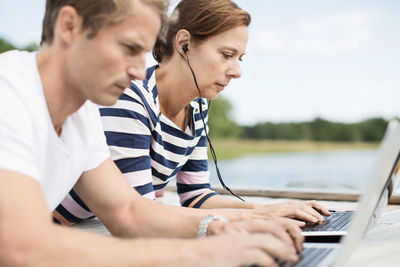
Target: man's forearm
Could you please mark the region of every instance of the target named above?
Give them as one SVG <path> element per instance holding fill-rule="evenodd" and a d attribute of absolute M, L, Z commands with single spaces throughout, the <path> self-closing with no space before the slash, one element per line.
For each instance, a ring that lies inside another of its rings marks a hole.
<path fill-rule="evenodd" d="M 166 207 L 166 206 L 145 198 L 138 194 L 130 185 L 110 158 L 97 168 L 83 174 L 75 186 L 74 190 L 113 235 L 125 237 L 172 237 L 185 238 L 196 237 L 198 229 L 199 223 L 207 214 L 193 214 L 189 215 Z M 212 233 L 217 233 L 219 229 L 213 229 L 217 223 L 212 223 L 209 225 Z M 96 187 L 91 186 L 96 183 Z M 100 196 L 98 192 L 103 192 Z"/>
<path fill-rule="evenodd" d="M 121 214 L 121 209 L 118 214 L 108 214 L 106 217 L 99 215 L 99 218 L 113 235 L 124 237 L 165 237 L 188 238 L 196 237 L 199 222 L 206 214 L 203 215 L 199 214 L 186 214 L 173 209 L 167 208 L 166 206 L 144 198 L 140 196 L 137 200 L 132 202 L 130 207 L 125 209 Z"/>
<path fill-rule="evenodd" d="M 110 232 L 115 236 L 128 237 L 163 237 L 186 238 L 192 238 L 197 236 L 198 229 L 200 221 L 206 216 L 210 214 L 218 214 L 227 218 L 233 221 L 247 219 L 238 211 L 231 212 L 231 209 L 205 210 L 181 207 L 162 204 L 140 197 L 140 203 L 130 209 L 126 215 L 118 216 L 120 219 L 116 220 L 116 216 L 107 216 L 111 223 L 103 222 Z M 226 223 L 219 221 L 213 221 L 209 223 L 207 235 L 214 235 L 223 233 Z"/>
<path fill-rule="evenodd" d="M 128 182 L 111 159 L 108 159 L 98 167 L 83 174 L 76 184 L 74 189 L 77 194 L 108 229 L 114 235 L 125 237 L 174 237 L 187 238 L 196 236 L 199 223 L 202 217 L 198 216 L 191 216 L 173 211 L 151 200 L 144 198 L 135 191 Z"/>
<path fill-rule="evenodd" d="M 150 265 L 159 266 L 172 265 L 176 266 L 183 262 L 195 260 L 194 255 L 184 249 L 190 247 L 190 244 L 185 245 L 186 240 L 168 239 L 125 239 L 103 236 L 92 233 L 74 229 L 57 226 L 46 227 L 46 233 L 33 233 L 22 237 L 15 233 L 14 241 L 9 240 L 5 246 L 2 245 L 2 251 L 0 254 L 0 265 L 3 266 L 145 266 Z"/>

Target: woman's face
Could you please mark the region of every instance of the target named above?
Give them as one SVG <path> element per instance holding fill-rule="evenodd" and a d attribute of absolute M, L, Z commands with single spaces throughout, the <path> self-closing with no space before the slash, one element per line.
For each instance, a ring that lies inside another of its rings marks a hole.
<path fill-rule="evenodd" d="M 238 26 L 209 38 L 202 42 L 201 43 L 189 46 L 188 56 L 192 67 L 196 76 L 201 93 L 201 97 L 209 99 L 215 99 L 218 95 L 229 83 L 231 79 L 240 77 L 241 73 L 240 62 L 245 52 L 248 39 L 248 26 Z"/>

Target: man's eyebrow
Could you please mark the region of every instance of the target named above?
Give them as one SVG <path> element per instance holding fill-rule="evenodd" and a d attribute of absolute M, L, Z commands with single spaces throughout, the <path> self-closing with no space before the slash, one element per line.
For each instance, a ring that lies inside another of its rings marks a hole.
<path fill-rule="evenodd" d="M 147 48 L 141 44 L 134 41 L 127 41 L 126 44 L 127 45 L 132 49 L 137 50 L 135 51 L 140 51 L 151 52 L 153 48 L 154 47 Z"/>

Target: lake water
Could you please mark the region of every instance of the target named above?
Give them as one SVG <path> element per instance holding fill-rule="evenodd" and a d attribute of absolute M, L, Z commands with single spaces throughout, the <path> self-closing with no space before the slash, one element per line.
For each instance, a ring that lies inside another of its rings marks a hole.
<path fill-rule="evenodd" d="M 260 188 L 264 187 L 275 188 L 301 188 L 332 189 L 332 192 L 339 192 L 349 190 L 355 190 L 359 191 L 363 190 L 371 173 L 378 155 L 378 150 L 347 150 L 345 151 L 328 151 L 306 152 L 274 153 L 259 155 L 242 157 L 237 159 L 223 160 L 218 161 L 219 168 L 226 185 L 233 187 L 251 187 Z M 214 162 L 209 161 L 209 169 L 211 173 L 211 183 L 219 187 L 219 182 L 216 176 Z"/>

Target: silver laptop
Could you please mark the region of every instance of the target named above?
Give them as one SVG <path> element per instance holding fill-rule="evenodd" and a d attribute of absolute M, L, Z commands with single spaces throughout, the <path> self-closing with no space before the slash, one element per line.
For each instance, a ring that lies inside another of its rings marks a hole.
<path fill-rule="evenodd" d="M 396 175 L 399 167 L 399 161 L 400 147 L 396 146 L 396 142 L 399 137 L 391 132 L 396 132 L 398 121 L 394 120 L 389 123 L 389 125 L 381 144 L 378 162 L 385 160 L 385 161 L 391 169 L 391 173 L 387 174 L 387 169 L 383 169 L 375 175 L 381 175 L 380 179 L 385 179 L 384 189 L 379 192 L 379 197 L 377 205 L 373 207 L 372 216 L 369 226 L 370 228 L 376 223 L 393 192 L 393 188 L 396 186 L 400 176 Z M 321 224 L 316 224 L 307 222 L 305 227 L 302 230 L 307 241 L 335 242 L 339 242 L 341 236 L 347 234 L 349 226 L 354 214 L 354 211 L 347 211 L 341 212 L 331 211 L 331 216 L 325 216 L 325 221 Z M 390 148 L 394 151 L 385 150 L 384 142 L 392 144 Z M 364 195 L 368 196 L 368 191 L 365 191 Z M 370 194 L 374 194 L 377 192 L 369 192 Z"/>
<path fill-rule="evenodd" d="M 400 141 L 400 125 L 397 120 L 393 120 L 389 124 L 380 147 L 378 160 L 372 173 L 366 189 L 359 201 L 359 206 L 355 212 L 347 234 L 340 243 L 305 243 L 303 252 L 301 255 L 301 259 L 298 263 L 294 264 L 289 263 L 281 264 L 281 266 L 294 266 L 298 267 L 303 266 L 311 267 L 316 266 L 332 266 L 336 267 L 343 266 L 355 249 L 371 223 L 376 218 L 378 213 L 381 213 L 385 203 L 387 203 L 390 185 L 396 182 L 392 180 L 397 178 L 393 175 L 399 161 Z"/>

